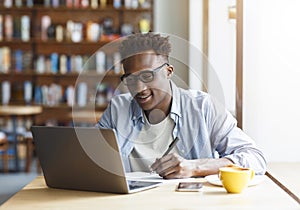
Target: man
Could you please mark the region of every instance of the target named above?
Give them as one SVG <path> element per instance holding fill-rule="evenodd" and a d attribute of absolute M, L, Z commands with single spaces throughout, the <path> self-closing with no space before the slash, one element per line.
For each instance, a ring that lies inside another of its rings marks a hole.
<path fill-rule="evenodd" d="M 171 50 L 169 39 L 158 34 L 148 33 L 146 34 L 135 34 L 125 38 L 120 45 L 120 51 L 122 58 L 122 63 L 125 73 L 121 78 L 122 82 L 127 86 L 130 93 L 122 94 L 114 97 L 98 122 L 97 126 L 105 128 L 112 128 L 116 131 L 125 166 L 127 171 L 154 171 L 164 178 L 180 178 L 204 176 L 217 173 L 220 167 L 236 164 L 242 167 L 252 167 L 257 174 L 263 174 L 266 169 L 266 163 L 262 152 L 256 148 L 254 141 L 236 126 L 236 120 L 224 109 L 214 103 L 208 94 L 200 91 L 185 90 L 177 87 L 171 80 L 174 68 L 169 62 L 168 57 Z M 168 155 L 162 156 L 176 136 L 179 140 Z"/>

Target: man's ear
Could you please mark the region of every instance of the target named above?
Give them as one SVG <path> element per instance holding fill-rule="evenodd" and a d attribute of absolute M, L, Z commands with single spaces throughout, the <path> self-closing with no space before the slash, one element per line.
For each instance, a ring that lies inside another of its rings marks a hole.
<path fill-rule="evenodd" d="M 174 69 L 173 65 L 168 65 L 167 68 L 167 77 L 169 80 L 172 76 L 173 75 Z"/>

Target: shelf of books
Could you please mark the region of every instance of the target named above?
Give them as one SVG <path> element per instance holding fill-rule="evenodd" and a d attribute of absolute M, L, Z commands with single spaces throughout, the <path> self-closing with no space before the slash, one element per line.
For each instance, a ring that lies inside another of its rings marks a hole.
<path fill-rule="evenodd" d="M 122 73 L 119 60 L 120 56 L 114 45 L 120 37 L 137 32 L 149 32 L 153 26 L 153 5 L 152 0 L 16 0 L 1 0 L 0 5 L 0 90 L 0 97 L 2 105 L 43 105 L 43 113 L 37 116 L 36 120 L 37 124 L 56 124 L 70 125 L 75 107 L 79 111 L 77 120 L 82 119 L 83 122 L 96 123 L 95 119 L 99 117 L 113 95 L 127 90 L 120 83 L 119 77 Z M 94 113 L 89 120 L 84 116 L 88 113 Z"/>

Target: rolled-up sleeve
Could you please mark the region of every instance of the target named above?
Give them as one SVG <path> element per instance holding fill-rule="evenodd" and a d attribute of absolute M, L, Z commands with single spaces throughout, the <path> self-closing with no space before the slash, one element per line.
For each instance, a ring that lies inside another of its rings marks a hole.
<path fill-rule="evenodd" d="M 218 152 L 220 157 L 229 159 L 236 164 L 242 167 L 252 168 L 256 174 L 264 174 L 266 170 L 266 161 L 263 154 L 261 150 L 258 149 L 254 140 L 244 133 L 241 129 L 237 127 L 237 122 L 235 118 L 227 111 L 223 107 L 218 107 L 210 101 L 207 105 L 208 111 L 207 119 L 209 123 L 208 124 L 210 128 L 210 136 L 214 149 Z"/>
<path fill-rule="evenodd" d="M 266 170 L 266 161 L 263 154 L 257 147 L 254 141 L 248 136 L 240 129 L 235 126 L 229 133 L 227 136 L 220 140 L 218 146 L 216 150 L 219 152 L 221 157 L 224 157 L 229 159 L 236 164 L 243 167 L 251 168 L 258 174 L 264 174 Z"/>

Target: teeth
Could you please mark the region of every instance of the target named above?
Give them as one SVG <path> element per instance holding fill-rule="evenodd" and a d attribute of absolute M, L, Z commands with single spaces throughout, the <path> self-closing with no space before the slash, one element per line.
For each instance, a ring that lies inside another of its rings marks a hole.
<path fill-rule="evenodd" d="M 144 99 L 148 97 L 149 96 L 138 96 L 139 98 Z"/>

